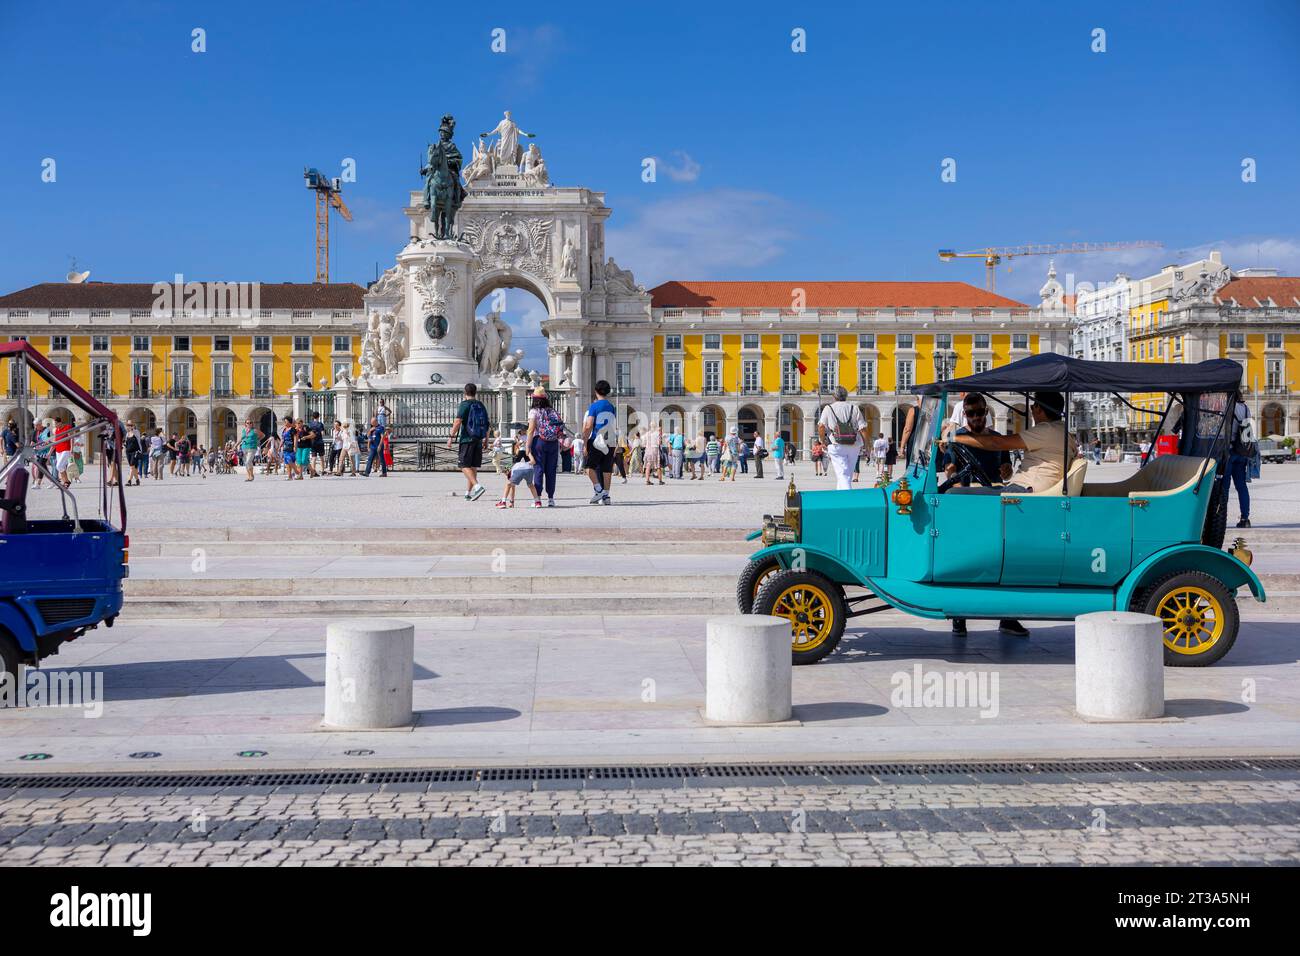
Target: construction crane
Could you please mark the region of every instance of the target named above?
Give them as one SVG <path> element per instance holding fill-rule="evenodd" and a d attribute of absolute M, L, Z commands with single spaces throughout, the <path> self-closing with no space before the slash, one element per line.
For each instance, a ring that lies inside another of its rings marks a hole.
<path fill-rule="evenodd" d="M 329 209 L 331 205 L 337 209 L 345 221 L 352 221 L 352 214 L 341 198 L 341 179 L 337 177 L 331 179 L 314 168 L 304 168 L 305 186 L 316 192 L 316 283 L 329 283 Z"/>
<path fill-rule="evenodd" d="M 1014 247 L 989 247 L 960 253 L 950 249 L 940 249 L 938 255 L 941 260 L 948 261 L 958 258 L 983 258 L 986 268 L 986 289 L 991 292 L 995 291 L 996 266 L 1005 259 L 1030 255 L 1045 255 L 1084 254 L 1115 250 L 1141 248 L 1160 248 L 1162 243 L 1151 241 L 1131 241 L 1127 242 L 1080 242 L 1061 244 L 1033 244 Z"/>

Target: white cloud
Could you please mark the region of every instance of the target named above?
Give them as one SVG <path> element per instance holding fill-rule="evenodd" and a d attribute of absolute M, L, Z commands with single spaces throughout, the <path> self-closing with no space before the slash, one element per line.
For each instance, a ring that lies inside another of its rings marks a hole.
<path fill-rule="evenodd" d="M 669 279 L 694 279 L 733 275 L 740 271 L 764 266 L 780 258 L 797 236 L 785 223 L 794 221 L 788 201 L 768 193 L 724 189 L 684 195 L 641 206 L 627 227 L 608 230 L 608 251 L 625 268 L 633 268 L 638 282 L 649 288 Z"/>
<path fill-rule="evenodd" d="M 662 170 L 673 182 L 694 182 L 698 180 L 702 166 L 683 150 L 674 150 L 671 155 L 677 159 L 676 166 L 668 160 L 658 156 L 654 157 L 656 170 Z"/>

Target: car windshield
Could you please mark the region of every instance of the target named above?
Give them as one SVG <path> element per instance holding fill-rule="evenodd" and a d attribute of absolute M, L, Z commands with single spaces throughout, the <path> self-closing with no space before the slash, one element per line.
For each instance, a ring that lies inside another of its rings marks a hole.
<path fill-rule="evenodd" d="M 934 422 L 940 399 L 936 396 L 926 396 L 920 404 L 909 409 L 905 426 L 905 451 L 907 464 L 916 474 L 928 468 L 933 440 Z"/>

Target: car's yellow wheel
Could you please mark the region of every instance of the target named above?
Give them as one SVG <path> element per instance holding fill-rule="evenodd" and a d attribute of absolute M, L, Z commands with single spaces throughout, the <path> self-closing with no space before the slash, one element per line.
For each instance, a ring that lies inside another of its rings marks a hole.
<path fill-rule="evenodd" d="M 1168 666 L 1203 666 L 1214 663 L 1227 653 L 1237 636 L 1239 620 L 1235 595 L 1215 578 L 1202 572 L 1189 571 L 1174 573 L 1162 579 L 1146 590 L 1137 609 L 1160 619 L 1163 628 L 1164 658 Z"/>
<path fill-rule="evenodd" d="M 842 637 L 846 621 L 846 606 L 842 587 L 817 572 L 785 570 L 770 575 L 760 588 L 754 602 L 753 612 L 787 618 L 791 623 L 793 664 L 813 663 L 832 653 Z"/>

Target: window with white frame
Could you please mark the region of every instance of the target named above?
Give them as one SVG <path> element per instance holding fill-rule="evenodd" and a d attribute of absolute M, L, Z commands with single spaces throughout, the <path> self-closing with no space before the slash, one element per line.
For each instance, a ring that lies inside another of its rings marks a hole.
<path fill-rule="evenodd" d="M 974 360 L 973 365 L 973 369 L 976 374 L 989 371 L 992 363 L 986 359 L 981 360 Z"/>
<path fill-rule="evenodd" d="M 617 392 L 621 394 L 627 394 L 631 391 L 632 384 L 631 361 L 619 361 L 615 363 L 615 387 Z"/>
<path fill-rule="evenodd" d="M 1228 335 L 1228 349 L 1240 350 L 1245 348 L 1245 334 L 1240 332 L 1230 332 Z"/>
<path fill-rule="evenodd" d="M 801 390 L 800 374 L 797 367 L 791 362 L 786 362 L 782 361 L 782 390 L 788 392 L 797 392 Z"/>
<path fill-rule="evenodd" d="M 704 334 L 704 349 L 709 350 L 721 350 L 721 336 L 717 333 Z"/>
<path fill-rule="evenodd" d="M 760 385 L 760 364 L 758 360 L 749 359 L 744 361 L 742 369 L 742 387 L 745 392 L 750 393 L 755 393 L 759 391 Z"/>
<path fill-rule="evenodd" d="M 298 352 L 311 352 L 311 336 L 295 335 L 293 338 L 293 351 Z"/>
<path fill-rule="evenodd" d="M 819 379 L 820 387 L 824 392 L 834 388 L 838 383 L 838 360 L 834 359 L 825 359 L 820 362 L 820 368 Z"/>
<path fill-rule="evenodd" d="M 1029 347 L 1029 335 L 1026 333 L 1012 333 L 1012 348 L 1019 350 L 1027 350 Z"/>
<path fill-rule="evenodd" d="M 134 360 L 132 364 L 132 389 L 134 397 L 150 397 L 151 381 L 151 362 L 147 360 Z"/>
<path fill-rule="evenodd" d="M 876 337 L 874 333 L 860 333 L 858 339 L 858 349 L 876 349 Z"/>
<path fill-rule="evenodd" d="M 914 363 L 910 360 L 899 360 L 897 364 L 897 384 L 896 391 L 901 392 L 911 388 L 914 384 L 914 373 L 913 375 Z"/>
<path fill-rule="evenodd" d="M 91 348 L 93 352 L 105 352 L 110 351 L 110 337 L 106 335 L 93 335 L 91 338 Z"/>
<path fill-rule="evenodd" d="M 859 391 L 866 392 L 870 392 L 874 391 L 876 386 L 875 369 L 876 361 L 869 359 L 860 359 L 858 365 L 858 371 Z"/>
<path fill-rule="evenodd" d="M 752 349 L 758 349 L 760 346 L 760 339 L 758 333 L 744 333 L 742 337 L 742 348 L 749 350 Z"/>
<path fill-rule="evenodd" d="M 272 393 L 272 362 L 253 362 L 253 384 L 255 396 L 262 397 L 269 397 Z"/>
<path fill-rule="evenodd" d="M 351 337 L 346 335 L 335 335 L 333 338 L 333 351 L 336 353 L 349 353 L 351 350 Z"/>
<path fill-rule="evenodd" d="M 227 335 L 217 335 L 213 337 L 213 350 L 217 352 L 227 352 L 231 351 L 231 337 Z"/>
<path fill-rule="evenodd" d="M 91 363 L 91 382 L 92 394 L 101 398 L 109 395 L 110 383 L 110 366 L 108 362 L 97 361 Z"/>
<path fill-rule="evenodd" d="M 897 348 L 909 350 L 914 347 L 914 338 L 912 333 L 899 333 L 896 340 Z"/>
<path fill-rule="evenodd" d="M 1270 332 L 1266 334 L 1266 348 L 1271 349 L 1281 349 L 1283 346 L 1283 334 L 1280 332 Z"/>
<path fill-rule="evenodd" d="M 1266 363 L 1266 388 L 1271 391 L 1281 389 L 1283 384 L 1282 378 L 1283 376 L 1282 360 L 1278 359 L 1269 359 Z"/>
<path fill-rule="evenodd" d="M 939 349 L 950 350 L 952 347 L 952 335 L 949 333 L 936 333 L 935 338 L 935 346 Z"/>
<path fill-rule="evenodd" d="M 51 351 L 55 352 L 68 351 L 68 336 L 64 335 L 51 336 Z"/>
<path fill-rule="evenodd" d="M 189 361 L 183 362 L 173 362 L 172 367 L 172 390 L 175 397 L 188 397 L 191 393 L 191 366 Z"/>
<path fill-rule="evenodd" d="M 151 349 L 151 341 L 150 336 L 144 335 L 136 335 L 132 337 L 132 351 L 139 353 L 142 352 L 149 352 Z"/>
<path fill-rule="evenodd" d="M 271 352 L 271 336 L 267 335 L 254 335 L 252 350 L 255 352 Z"/>
<path fill-rule="evenodd" d="M 292 364 L 292 371 L 293 383 L 297 384 L 301 378 L 305 380 L 309 386 L 312 384 L 312 362 L 309 360 L 295 360 Z"/>
<path fill-rule="evenodd" d="M 666 351 L 681 351 L 682 347 L 682 336 L 679 334 L 668 334 L 664 336 L 665 343 L 664 347 Z"/>
<path fill-rule="evenodd" d="M 979 349 L 990 349 L 990 333 L 975 333 L 973 338 L 974 348 Z"/>
<path fill-rule="evenodd" d="M 232 369 L 231 362 L 214 362 L 212 366 L 213 383 L 212 388 L 214 394 L 218 396 L 229 396 L 232 392 Z"/>
<path fill-rule="evenodd" d="M 669 392 L 681 391 L 683 387 L 682 382 L 682 363 L 678 360 L 665 362 L 665 387 Z"/>
<path fill-rule="evenodd" d="M 781 348 L 784 350 L 796 350 L 799 348 L 798 335 L 794 333 L 782 333 L 781 338 Z"/>
<path fill-rule="evenodd" d="M 704 362 L 704 389 L 706 393 L 713 393 L 721 390 L 721 362 L 717 360 L 709 360 Z"/>
<path fill-rule="evenodd" d="M 343 373 L 351 374 L 351 362 L 346 360 L 342 360 L 333 362 L 333 370 L 332 381 L 337 382 Z"/>
<path fill-rule="evenodd" d="M 173 351 L 187 352 L 190 351 L 190 337 L 186 335 L 184 336 L 173 336 Z"/>
<path fill-rule="evenodd" d="M 820 348 L 824 350 L 834 350 L 838 349 L 838 339 L 836 333 L 822 333 L 820 336 Z"/>

